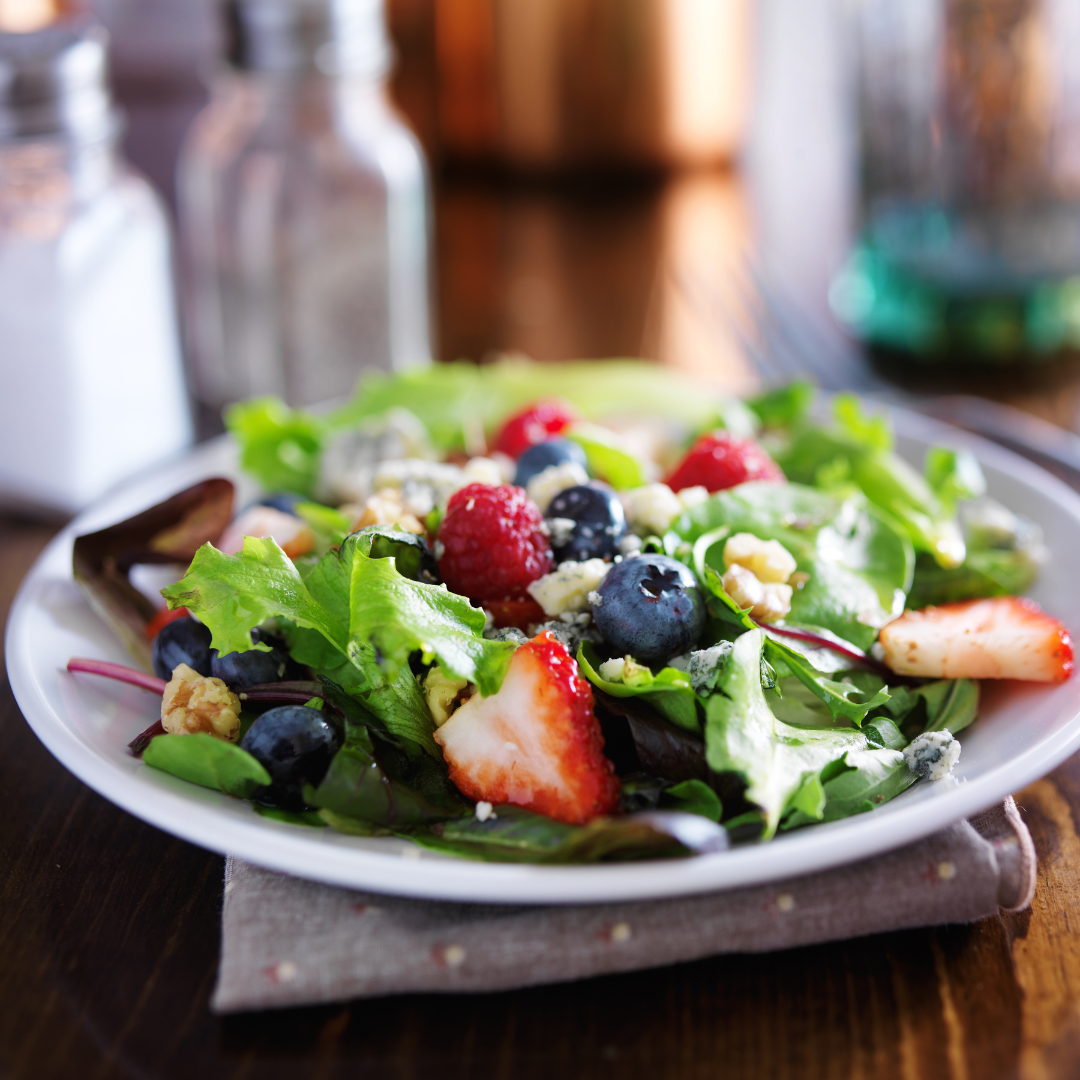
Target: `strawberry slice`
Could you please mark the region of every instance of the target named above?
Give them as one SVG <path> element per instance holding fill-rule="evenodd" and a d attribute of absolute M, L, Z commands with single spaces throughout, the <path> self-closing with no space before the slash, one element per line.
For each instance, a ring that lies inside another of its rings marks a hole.
<path fill-rule="evenodd" d="M 1006 678 L 1046 682 L 1064 681 L 1073 671 L 1073 648 L 1068 630 L 1029 599 L 1009 596 L 988 599 L 957 602 L 905 613 L 882 629 L 880 639 L 886 664 L 898 674 L 943 678 Z"/>
<path fill-rule="evenodd" d="M 563 646 L 547 631 L 519 648 L 514 654 L 499 692 L 486 698 L 473 695 L 433 735 L 442 747 L 453 782 L 466 796 L 477 801 L 521 806 L 568 824 L 582 824 L 616 809 L 621 789 L 612 764 L 603 754 L 603 736 L 594 714 L 591 686 L 577 673 L 577 665 Z"/>

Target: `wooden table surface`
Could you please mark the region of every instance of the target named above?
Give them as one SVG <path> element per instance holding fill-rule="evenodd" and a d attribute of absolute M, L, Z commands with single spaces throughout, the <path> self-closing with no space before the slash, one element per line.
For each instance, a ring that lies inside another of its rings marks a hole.
<path fill-rule="evenodd" d="M 1080 757 L 1017 795 L 1041 858 L 1032 910 L 963 926 L 899 933 L 763 956 L 734 956 L 576 984 L 472 997 L 415 996 L 218 1019 L 207 1011 L 218 951 L 223 860 L 143 824 L 97 796 L 54 761 L 23 721 L 6 681 L 0 691 L 0 1078 L 342 1077 L 617 1080 L 916 1078 L 1056 1080 L 1080 1074 Z M 443 359 L 517 348 L 543 359 L 624 354 L 649 355 L 741 388 L 754 380 L 739 343 L 753 329 L 755 304 L 742 260 L 749 250 L 766 261 L 821 315 L 827 281 L 846 245 L 850 206 L 823 151 L 822 126 L 799 119 L 825 91 L 814 80 L 763 94 L 789 137 L 770 142 L 768 117 L 757 125 L 756 145 L 773 147 L 772 172 L 760 181 L 760 153 L 751 145 L 744 179 L 727 174 L 580 183 L 501 183 L 460 174 L 437 178 L 439 350 Z M 923 388 L 976 390 L 1073 427 L 1080 401 L 1080 369 L 1067 359 L 1047 368 L 951 382 L 894 368 L 891 373 Z M 0 516 L 0 613 L 4 619 L 18 583 L 54 530 Z M 181 119 L 163 127 L 145 96 L 134 102 L 132 155 L 165 183 Z M 783 17 L 807 19 L 793 40 L 814 54 L 823 0 L 797 0 Z M 184 119 L 198 103 L 184 99 L 173 111 Z"/>

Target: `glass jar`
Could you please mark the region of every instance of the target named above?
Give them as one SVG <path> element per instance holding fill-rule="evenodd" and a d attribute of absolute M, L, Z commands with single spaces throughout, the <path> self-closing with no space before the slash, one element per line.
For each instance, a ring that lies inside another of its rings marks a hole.
<path fill-rule="evenodd" d="M 212 99 L 191 128 L 179 165 L 179 195 L 186 292 L 185 325 L 197 396 L 213 408 L 253 395 L 275 394 L 298 406 L 345 396 L 364 370 L 392 370 L 430 360 L 427 179 L 419 145 L 388 104 L 385 83 L 388 55 L 381 0 L 228 0 L 229 69 L 215 80 Z"/>
<path fill-rule="evenodd" d="M 854 28 L 857 40 L 862 229 L 854 256 L 834 284 L 831 297 L 835 312 L 864 338 L 922 358 L 998 362 L 1049 355 L 1065 345 L 1080 345 L 1080 85 L 1074 58 L 1080 46 L 1080 5 L 1068 0 L 856 0 Z"/>
<path fill-rule="evenodd" d="M 74 514 L 121 479 L 185 448 L 191 441 L 191 422 L 177 333 L 169 232 L 161 205 L 149 185 L 118 156 L 115 143 L 118 126 L 105 84 L 105 34 L 91 23 L 69 23 L 30 33 L 0 33 L 0 351 L 4 382 L 0 402 L 0 500 L 9 507 Z"/>

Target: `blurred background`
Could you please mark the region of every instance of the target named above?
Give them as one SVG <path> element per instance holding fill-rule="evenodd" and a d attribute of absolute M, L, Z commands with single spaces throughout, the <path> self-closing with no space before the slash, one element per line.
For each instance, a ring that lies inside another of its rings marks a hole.
<path fill-rule="evenodd" d="M 18 127 L 34 94 L 78 100 L 88 91 L 56 75 L 70 42 L 41 47 L 31 92 L 15 78 L 43 27 L 99 21 L 108 33 L 109 85 L 122 119 L 114 129 L 123 156 L 147 178 L 166 206 L 180 319 L 155 323 L 160 340 L 172 333 L 194 401 L 197 435 L 220 431 L 220 407 L 249 394 L 276 393 L 304 405 L 345 393 L 363 369 L 519 352 L 539 360 L 642 355 L 695 373 L 736 393 L 802 374 L 826 386 L 915 395 L 977 394 L 1007 402 L 1073 430 L 1080 405 L 1080 74 L 1069 60 L 1080 46 L 1080 7 L 1068 0 L 418 0 L 0 0 L 0 329 L 26 314 L 11 282 L 25 280 L 26 203 L 40 213 L 45 174 L 12 164 L 36 138 L 70 146 L 56 168 L 79 190 L 82 171 L 70 117 L 38 133 Z M 35 363 L 36 333 L 0 333 L 2 370 Z M 110 347 L 95 371 L 122 380 L 126 346 Z M 93 485 L 52 500 L 75 510 Z M 92 362 L 55 353 L 55 373 Z M 176 364 L 163 345 L 154 365 Z M 161 381 L 146 394 L 175 397 Z M 161 453 L 186 438 L 180 426 Z"/>

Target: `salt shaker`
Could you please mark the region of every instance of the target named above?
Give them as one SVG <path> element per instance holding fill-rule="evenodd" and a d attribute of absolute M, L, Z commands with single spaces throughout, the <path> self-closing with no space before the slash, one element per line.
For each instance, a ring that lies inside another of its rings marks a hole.
<path fill-rule="evenodd" d="M 181 157 L 178 180 L 184 265 L 186 341 L 200 400 L 214 408 L 251 395 L 276 394 L 299 406 L 345 396 L 364 370 L 390 370 L 430 361 L 427 177 L 419 145 L 388 104 L 385 83 L 389 57 L 382 0 L 225 0 L 228 68 L 214 79 L 211 102 L 194 122 Z"/>
<path fill-rule="evenodd" d="M 169 232 L 162 208 L 151 187 L 122 160 L 115 147 L 119 127 L 106 84 L 106 40 L 104 32 L 90 21 L 72 21 L 25 33 L 0 33 L 0 501 L 6 506 L 65 515 L 76 512 L 121 479 L 182 450 L 191 442 L 192 430 L 177 330 Z"/>

